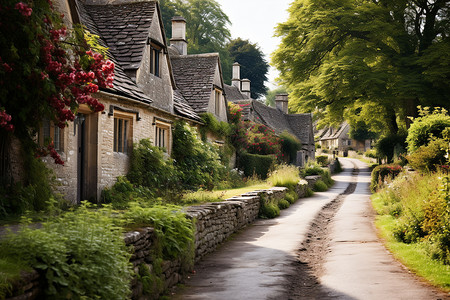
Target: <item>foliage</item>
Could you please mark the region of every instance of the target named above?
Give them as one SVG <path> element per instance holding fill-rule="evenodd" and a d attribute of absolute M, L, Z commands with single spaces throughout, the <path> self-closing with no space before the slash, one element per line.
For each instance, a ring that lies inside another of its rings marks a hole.
<path fill-rule="evenodd" d="M 288 200 L 284 199 L 280 199 L 278 202 L 278 206 L 280 210 L 288 208 L 290 206 L 290 202 Z"/>
<path fill-rule="evenodd" d="M 291 204 L 296 203 L 294 202 L 298 200 L 298 195 L 295 191 L 291 190 L 290 190 L 286 193 L 285 200 L 286 200 Z"/>
<path fill-rule="evenodd" d="M 381 159 L 387 158 L 387 162 L 392 162 L 395 157 L 406 152 L 406 134 L 401 133 L 399 134 L 390 134 L 379 139 L 375 146 L 377 155 Z"/>
<path fill-rule="evenodd" d="M 328 164 L 328 156 L 324 155 L 320 156 L 316 156 L 315 158 L 317 163 L 322 167 L 326 167 Z"/>
<path fill-rule="evenodd" d="M 174 124 L 173 131 L 173 145 L 172 156 L 174 160 L 174 164 L 179 173 L 179 179 L 183 188 L 190 189 L 196 189 L 200 187 L 204 187 L 211 190 L 223 177 L 225 173 L 225 168 L 221 163 L 218 149 L 214 146 L 207 142 L 204 142 L 197 138 L 198 134 L 195 128 L 191 127 L 183 121 L 179 121 Z"/>
<path fill-rule="evenodd" d="M 201 115 L 201 116 L 204 126 L 203 125 L 200 129 L 201 138 L 205 143 L 207 138 L 206 135 L 208 131 L 209 131 L 222 138 L 230 135 L 230 130 L 231 132 L 230 126 L 227 122 L 219 121 L 216 118 L 213 114 L 209 113 L 205 113 Z"/>
<path fill-rule="evenodd" d="M 320 165 L 314 162 L 307 162 L 304 169 L 301 170 L 301 175 L 303 178 L 307 176 L 318 175 L 322 175 L 324 171 Z"/>
<path fill-rule="evenodd" d="M 59 299 L 68 298 L 81 298 L 124 299 L 130 294 L 131 268 L 129 264 L 130 256 L 125 247 L 120 228 L 114 225 L 111 209 L 105 208 L 91 211 L 85 202 L 81 207 L 52 220 L 44 222 L 41 229 L 32 229 L 26 223 L 17 234 L 9 234 L 0 241 L 0 257 L 13 259 L 45 273 L 45 291 L 46 297 Z"/>
<path fill-rule="evenodd" d="M 368 139 L 374 139 L 378 136 L 375 132 L 371 131 L 370 126 L 368 125 L 363 121 L 358 121 L 354 124 L 351 124 L 350 130 L 349 133 L 349 137 L 355 140 L 362 141 L 364 141 Z"/>
<path fill-rule="evenodd" d="M 377 158 L 377 153 L 375 149 L 368 149 L 364 154 L 365 157 L 373 158 Z"/>
<path fill-rule="evenodd" d="M 150 139 L 143 139 L 139 141 L 139 143 L 134 145 L 133 151 L 130 162 L 130 169 L 127 177 L 134 185 L 146 187 L 158 196 L 166 194 L 170 192 L 176 192 L 179 186 L 177 174 L 177 171 L 172 160 L 166 157 L 166 155 L 162 149 L 152 145 Z"/>
<path fill-rule="evenodd" d="M 300 173 L 298 167 L 291 165 L 287 165 L 283 164 L 277 166 L 269 175 L 267 180 L 271 182 L 273 186 L 283 187 L 287 187 L 290 191 L 294 191 L 296 187 L 300 180 Z"/>
<path fill-rule="evenodd" d="M 445 164 L 446 160 L 446 156 L 449 142 L 443 139 L 436 139 L 431 141 L 426 145 L 422 145 L 411 154 L 407 156 L 408 164 L 413 168 L 423 173 L 436 171 L 437 167 Z"/>
<path fill-rule="evenodd" d="M 181 200 L 181 204 L 184 205 L 189 205 L 207 203 L 223 201 L 223 197 L 224 193 L 215 193 L 210 191 L 198 190 L 200 191 L 186 193 L 182 196 Z"/>
<path fill-rule="evenodd" d="M 35 136 L 43 119 L 48 119 L 61 128 L 65 127 L 69 121 L 73 121 L 79 104 L 87 104 L 95 112 L 102 111 L 105 107 L 96 99 L 90 96 L 101 87 L 106 88 L 112 86 L 114 65 L 111 61 L 106 61 L 101 54 L 92 52 L 85 40 L 85 35 L 82 28 L 76 26 L 71 33 L 64 27 L 60 14 L 52 7 L 51 1 L 37 0 L 27 3 L 7 0 L 2 2 L 0 36 L 0 135 L 3 139 L 7 134 L 13 134 L 22 142 L 22 146 L 34 150 L 38 156 L 50 154 L 56 164 L 64 164 L 59 155 L 54 148 L 52 141 L 48 140 L 44 146 L 38 145 Z M 88 35 L 87 41 L 93 41 L 92 35 Z"/>
<path fill-rule="evenodd" d="M 284 155 L 283 156 L 283 160 L 289 163 L 295 163 L 295 160 L 297 156 L 297 151 L 301 150 L 302 144 L 300 140 L 296 137 L 286 131 L 283 131 L 280 135 L 281 141 L 280 139 L 281 145 L 281 150 Z"/>
<path fill-rule="evenodd" d="M 243 170 L 245 176 L 249 177 L 255 174 L 263 179 L 267 178 L 268 173 L 271 167 L 272 167 L 276 160 L 275 156 L 271 155 L 262 155 L 247 153 L 241 153 L 238 158 L 238 164 L 239 168 Z"/>
<path fill-rule="evenodd" d="M 391 164 L 389 165 L 380 165 L 376 167 L 372 170 L 371 177 L 371 183 L 370 187 L 372 192 L 376 192 L 377 190 L 383 186 L 386 181 L 390 181 L 394 179 L 395 177 L 399 175 L 402 170 L 402 166 L 395 164 Z"/>
<path fill-rule="evenodd" d="M 268 106 L 275 107 L 276 105 L 275 101 L 276 95 L 281 94 L 286 94 L 288 93 L 287 89 L 283 86 L 276 88 L 267 92 L 266 97 L 265 104 Z"/>
<path fill-rule="evenodd" d="M 142 186 L 135 186 L 125 177 L 119 175 L 115 184 L 111 188 L 106 188 L 102 191 L 101 200 L 102 203 L 111 204 L 114 209 L 125 209 L 129 207 L 130 202 L 137 202 L 144 203 L 157 202 L 154 189 Z"/>
<path fill-rule="evenodd" d="M 262 194 L 260 196 L 260 208 L 258 216 L 259 218 L 268 219 L 274 218 L 280 215 L 280 209 L 278 205 L 278 201 L 272 199 Z"/>
<path fill-rule="evenodd" d="M 431 112 L 428 107 L 419 107 L 419 111 L 420 117 L 415 118 L 411 126 L 408 131 L 406 141 L 408 145 L 408 151 L 412 153 L 417 150 L 421 146 L 426 146 L 431 141 L 435 138 L 443 138 L 443 133 L 446 128 L 450 128 L 450 117 L 445 109 L 440 108 L 436 108 Z"/>
<path fill-rule="evenodd" d="M 328 188 L 327 184 L 326 184 L 321 180 L 319 180 L 314 183 L 313 190 L 317 192 L 323 192 L 327 190 Z"/>
<path fill-rule="evenodd" d="M 406 124 L 406 116 L 415 116 L 417 104 L 448 107 L 449 81 L 449 73 L 446 63 L 449 50 L 448 1 L 435 1 L 431 2 L 407 0 L 377 1 L 365 1 L 295 0 L 290 6 L 288 20 L 278 25 L 275 34 L 283 39 L 272 58 L 273 63 L 280 71 L 281 83 L 291 90 L 291 109 L 299 111 L 313 111 L 317 108 L 326 123 L 339 123 L 347 112 L 358 108 L 357 115 L 364 115 L 363 121 L 372 128 L 380 129 L 386 133 L 396 134 L 401 124 Z"/>
<path fill-rule="evenodd" d="M 241 66 L 241 78 L 245 78 L 251 80 L 251 98 L 257 99 L 266 94 L 267 90 L 265 83 L 268 80 L 267 75 L 269 69 L 269 65 L 265 59 L 263 53 L 258 45 L 252 43 L 248 40 L 243 40 L 239 38 L 232 40 L 225 46 L 230 55 L 231 60 L 234 62 L 238 62 Z"/>
<path fill-rule="evenodd" d="M 192 221 L 186 218 L 180 207 L 171 205 L 164 205 L 166 206 L 157 205 L 150 207 L 144 207 L 137 203 L 130 203 L 130 208 L 123 214 L 124 226 L 152 226 L 155 230 L 157 236 L 160 249 L 162 252 L 164 259 L 169 259 L 178 258 L 191 252 L 194 231 Z"/>
<path fill-rule="evenodd" d="M 248 122 L 247 124 L 249 125 L 245 133 L 247 139 L 246 141 L 245 150 L 250 153 L 255 154 L 266 155 L 271 154 L 280 156 L 280 152 L 282 157 L 284 157 L 284 153 L 281 152 L 280 138 L 276 136 L 275 132 L 273 130 L 262 124 Z"/>
<path fill-rule="evenodd" d="M 432 173 L 424 175 L 414 173 L 407 175 L 399 176 L 390 184 L 384 188 L 376 195 L 382 199 L 382 206 L 376 209 L 381 214 L 389 214 L 395 217 L 397 221 L 392 231 L 395 237 L 400 241 L 404 243 L 416 243 L 425 245 L 431 258 L 438 259 L 445 264 L 450 264 L 450 252 L 449 245 L 450 235 L 449 224 L 450 220 L 449 195 L 449 178 L 448 174 L 436 173 Z"/>

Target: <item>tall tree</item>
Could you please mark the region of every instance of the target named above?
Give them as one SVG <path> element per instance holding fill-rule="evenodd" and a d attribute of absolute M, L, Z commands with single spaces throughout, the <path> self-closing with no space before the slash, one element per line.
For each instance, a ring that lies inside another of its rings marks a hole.
<path fill-rule="evenodd" d="M 269 106 L 274 107 L 276 106 L 275 99 L 277 94 L 287 93 L 287 89 L 283 86 L 277 88 L 276 89 L 270 90 L 267 92 L 266 97 L 265 104 Z"/>
<path fill-rule="evenodd" d="M 273 63 L 280 71 L 280 78 L 284 84 L 292 90 L 293 107 L 312 111 L 316 109 L 324 116 L 326 121 L 332 123 L 340 122 L 350 109 L 364 117 L 363 121 L 369 124 L 375 122 L 392 133 L 397 133 L 400 124 L 405 124 L 408 116 L 415 116 L 417 104 L 449 107 L 449 92 L 450 72 L 447 64 L 450 45 L 448 38 L 450 32 L 449 19 L 449 0 L 424 1 L 420 0 L 314 0 L 295 0 L 289 10 L 290 15 L 288 20 L 277 27 L 277 35 L 282 37 L 282 42 L 273 55 Z"/>
<path fill-rule="evenodd" d="M 263 53 L 257 44 L 252 44 L 249 40 L 245 40 L 238 38 L 233 40 L 226 46 L 231 58 L 234 62 L 238 62 L 241 66 L 241 78 L 248 78 L 251 82 L 251 97 L 255 99 L 259 98 L 267 93 L 268 88 L 264 85 L 267 80 L 267 76 L 269 65 L 265 59 Z"/>

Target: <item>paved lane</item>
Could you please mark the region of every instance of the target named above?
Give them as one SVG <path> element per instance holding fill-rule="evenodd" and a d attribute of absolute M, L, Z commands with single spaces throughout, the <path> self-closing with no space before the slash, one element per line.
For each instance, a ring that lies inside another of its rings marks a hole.
<path fill-rule="evenodd" d="M 196 274 L 187 280 L 185 288 L 174 297 L 174 299 L 227 299 L 286 299 L 284 286 L 286 282 L 286 274 L 293 271 L 292 264 L 296 257 L 296 252 L 303 240 L 311 222 L 322 207 L 331 201 L 346 189 L 351 180 L 351 168 L 334 177 L 336 184 L 327 192 L 317 193 L 312 197 L 299 200 L 287 210 L 283 210 L 280 217 L 270 220 L 259 220 L 234 237 L 215 252 L 204 258 L 196 267 Z"/>

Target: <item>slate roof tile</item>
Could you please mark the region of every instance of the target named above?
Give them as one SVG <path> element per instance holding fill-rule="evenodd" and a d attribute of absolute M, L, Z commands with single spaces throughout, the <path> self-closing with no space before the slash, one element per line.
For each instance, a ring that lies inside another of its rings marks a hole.
<path fill-rule="evenodd" d="M 219 60 L 219 56 L 216 52 L 211 54 L 205 54 L 178 56 L 174 55 L 169 58 L 171 58 L 172 70 L 177 87 L 186 100 L 196 113 L 202 113 L 207 111 L 208 106 L 212 91 L 215 72 Z"/>
<path fill-rule="evenodd" d="M 173 94 L 173 98 L 174 108 L 175 112 L 180 115 L 187 118 L 198 121 L 202 121 L 200 117 L 193 109 L 188 103 L 181 93 L 180 90 L 175 90 Z"/>
<path fill-rule="evenodd" d="M 241 100 L 250 99 L 249 97 L 241 93 L 237 87 L 224 84 L 224 90 L 228 101 L 235 102 Z"/>

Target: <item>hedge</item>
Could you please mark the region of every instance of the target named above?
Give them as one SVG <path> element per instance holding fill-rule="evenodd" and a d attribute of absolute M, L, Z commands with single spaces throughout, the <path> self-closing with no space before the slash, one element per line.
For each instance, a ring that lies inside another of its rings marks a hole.
<path fill-rule="evenodd" d="M 277 158 L 273 155 L 262 155 L 246 153 L 242 153 L 239 157 L 239 166 L 244 172 L 245 176 L 251 176 L 255 174 L 261 178 L 265 180 L 271 167 L 275 162 Z"/>

